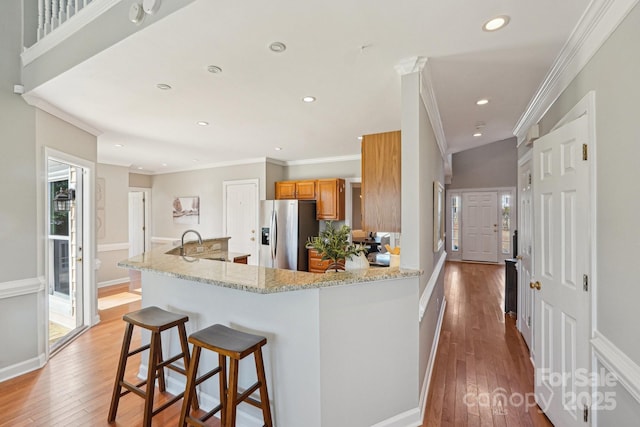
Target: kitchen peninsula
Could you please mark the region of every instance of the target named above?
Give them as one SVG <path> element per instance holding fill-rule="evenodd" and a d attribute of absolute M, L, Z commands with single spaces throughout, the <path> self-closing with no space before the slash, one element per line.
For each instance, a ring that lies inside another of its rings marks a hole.
<path fill-rule="evenodd" d="M 153 305 L 188 315 L 187 332 L 191 333 L 215 323 L 266 336 L 269 341 L 263 352 L 275 425 L 279 427 L 351 427 L 381 425 L 419 425 L 418 336 L 419 272 L 394 269 L 374 269 L 322 274 L 267 268 L 172 254 L 176 248 L 163 247 L 121 262 L 118 266 L 142 271 L 142 307 Z M 262 419 L 257 409 L 248 405 L 240 405 L 238 426 L 260 426 Z M 208 409 L 218 403 L 217 383 L 203 383 L 201 405 Z M 251 360 L 243 360 L 240 369 L 240 388 L 253 382 L 255 375 Z M 170 372 L 169 391 L 178 393 L 185 386 L 183 377 Z M 176 336 L 164 341 L 166 354 L 179 349 Z M 202 371 L 213 367 L 213 360 L 203 359 Z M 146 373 L 146 366 L 141 366 L 140 374 Z M 394 420 L 402 422 L 390 424 Z"/>

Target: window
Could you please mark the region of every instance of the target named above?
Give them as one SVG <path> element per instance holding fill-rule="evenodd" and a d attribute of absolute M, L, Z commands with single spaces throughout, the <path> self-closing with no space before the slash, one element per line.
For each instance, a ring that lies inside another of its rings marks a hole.
<path fill-rule="evenodd" d="M 500 230 L 501 246 L 502 254 L 507 254 L 511 253 L 511 219 L 512 201 L 512 197 L 511 193 L 502 193 L 500 197 L 501 217 L 501 225 Z"/>
<path fill-rule="evenodd" d="M 459 251 L 460 241 L 460 206 L 461 198 L 458 194 L 451 197 L 451 250 L 455 252 Z"/>

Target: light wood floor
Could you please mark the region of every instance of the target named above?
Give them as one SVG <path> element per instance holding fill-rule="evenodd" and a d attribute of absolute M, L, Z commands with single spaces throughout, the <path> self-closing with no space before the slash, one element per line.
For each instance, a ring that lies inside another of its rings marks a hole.
<path fill-rule="evenodd" d="M 516 330 L 514 320 L 502 313 L 504 267 L 478 264 L 446 263 L 445 288 L 447 303 L 423 427 L 452 426 L 550 426 L 549 421 L 534 407 L 527 411 L 525 406 L 501 405 L 485 405 L 484 396 L 492 397 L 492 392 L 525 395 L 533 391 L 533 373 L 524 342 Z M 121 315 L 140 308 L 140 301 L 100 312 L 102 322 L 86 332 L 53 357 L 43 369 L 0 383 L 0 426 L 108 426 L 107 417 L 114 377 L 124 329 Z M 129 395 L 121 399 L 115 426 L 139 426 L 142 421 L 142 399 Z M 176 426 L 179 418 L 179 403 L 154 417 L 154 426 Z M 101 296 L 123 292 L 128 289 L 128 284 L 99 291 Z M 134 355 L 129 364 L 127 378 L 135 377 L 138 360 Z M 208 422 L 213 427 L 220 426 L 216 418 Z M 139 344 L 140 335 L 136 332 L 133 345 Z"/>
<path fill-rule="evenodd" d="M 424 421 L 424 427 L 450 426 L 552 426 L 533 401 L 533 370 L 526 345 L 516 328 L 514 319 L 503 313 L 504 301 L 504 266 L 462 263 L 447 263 L 445 273 L 445 295 L 447 302 Z M 521 404 L 520 396 L 531 405 Z"/>

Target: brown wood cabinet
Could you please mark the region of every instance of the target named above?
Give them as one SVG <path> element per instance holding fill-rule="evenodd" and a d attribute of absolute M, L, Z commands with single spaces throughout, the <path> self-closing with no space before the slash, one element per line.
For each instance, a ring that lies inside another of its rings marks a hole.
<path fill-rule="evenodd" d="M 308 249 L 308 271 L 314 273 L 324 273 L 331 263 L 330 259 L 325 261 L 321 260 L 321 255 L 314 249 Z"/>
<path fill-rule="evenodd" d="M 362 182 L 361 186 L 362 202 L 362 226 L 365 231 L 376 231 L 401 232 L 401 131 L 394 131 L 378 134 L 364 135 L 362 142 Z"/>
<path fill-rule="evenodd" d="M 345 183 L 344 179 L 317 179 L 316 184 L 317 203 L 316 207 L 318 220 L 345 220 Z"/>
<path fill-rule="evenodd" d="M 316 184 L 315 180 L 304 180 L 302 181 L 281 181 L 275 183 L 275 198 L 278 200 L 283 199 L 316 200 Z"/>

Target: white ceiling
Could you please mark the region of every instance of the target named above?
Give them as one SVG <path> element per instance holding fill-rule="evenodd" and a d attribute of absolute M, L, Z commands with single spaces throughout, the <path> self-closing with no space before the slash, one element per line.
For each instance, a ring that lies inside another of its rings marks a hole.
<path fill-rule="evenodd" d="M 128 166 L 141 172 L 160 173 L 246 159 L 268 157 L 286 161 L 355 155 L 359 154 L 359 135 L 400 129 L 400 77 L 393 68 L 405 58 L 417 56 L 429 57 L 434 88 L 450 153 L 511 137 L 514 126 L 589 2 L 585 0 L 486 1 L 464 0 L 329 0 L 313 2 L 294 0 L 243 0 L 237 1 L 198 0 L 33 90 L 33 94 L 104 133 L 98 137 L 98 161 Z M 483 32 L 480 27 L 487 20 L 502 13 L 511 16 L 510 24 L 498 32 Z M 287 44 L 285 53 L 275 54 L 267 47 L 276 40 Z M 477 122 L 487 123 L 480 138 L 472 137 Z M 210 74 L 206 68 L 214 64 L 224 69 L 221 74 Z M 492 102 L 481 108 L 474 103 L 484 96 Z M 309 104 L 301 102 L 304 95 L 315 96 L 318 101 Z M 171 84 L 172 90 L 158 90 L 157 83 Z M 210 121 L 209 127 L 197 126 L 196 121 Z"/>

